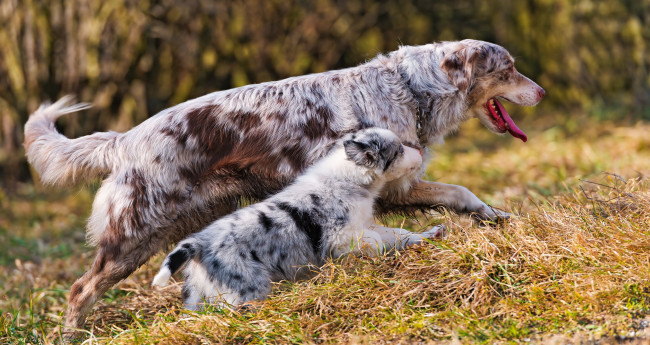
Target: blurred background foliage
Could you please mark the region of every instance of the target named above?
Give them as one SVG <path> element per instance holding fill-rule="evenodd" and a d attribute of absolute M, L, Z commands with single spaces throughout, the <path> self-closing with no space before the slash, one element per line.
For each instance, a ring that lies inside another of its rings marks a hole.
<path fill-rule="evenodd" d="M 569 113 L 577 110 L 597 118 L 619 116 L 635 119 L 650 119 L 650 0 L 597 1 L 587 0 L 463 0 L 447 1 L 407 0 L 388 2 L 369 0 L 327 0 L 305 1 L 268 0 L 220 1 L 196 0 L 177 1 L 167 0 L 0 0 L 0 174 L 3 188 L 10 190 L 16 181 L 29 181 L 33 178 L 24 157 L 22 127 L 28 116 L 44 100 L 55 100 L 65 94 L 76 94 L 79 100 L 93 103 L 95 107 L 83 116 L 71 115 L 56 123 L 65 135 L 72 137 L 109 129 L 125 131 L 166 107 L 213 91 L 309 73 L 354 66 L 380 53 L 395 50 L 400 44 L 417 45 L 434 41 L 473 38 L 495 42 L 507 48 L 517 60 L 518 69 L 544 87 L 549 94 L 534 114 Z"/>

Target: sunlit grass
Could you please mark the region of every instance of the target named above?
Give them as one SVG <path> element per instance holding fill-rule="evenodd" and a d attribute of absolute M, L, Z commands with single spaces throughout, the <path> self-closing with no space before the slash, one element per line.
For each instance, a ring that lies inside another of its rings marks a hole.
<path fill-rule="evenodd" d="M 128 333 L 114 333 L 96 339 L 124 345 L 135 341 L 168 343 L 207 342 L 227 343 L 232 341 L 260 343 L 268 342 L 357 341 L 380 342 L 460 339 L 464 341 L 479 342 L 537 339 L 558 333 L 586 332 L 591 336 L 628 335 L 642 325 L 642 320 L 650 311 L 650 255 L 650 217 L 645 211 L 650 204 L 650 197 L 646 185 L 631 181 L 614 189 L 589 188 L 587 197 L 580 191 L 535 204 L 537 209 L 499 227 L 479 227 L 470 225 L 467 219 L 449 216 L 450 235 L 445 240 L 377 258 L 352 258 L 327 265 L 318 277 L 310 281 L 282 286 L 269 300 L 259 303 L 251 310 L 240 313 L 224 311 L 193 314 L 184 314 L 175 303 L 162 315 L 151 315 L 145 326 L 132 324 Z M 144 305 L 155 301 L 155 296 Z"/>
<path fill-rule="evenodd" d="M 617 336 L 646 336 L 650 309 L 650 188 L 643 175 L 650 170 L 650 125 L 619 127 L 609 123 L 585 124 L 578 129 L 554 128 L 528 130 L 531 140 L 525 144 L 508 137 L 495 137 L 472 122 L 444 146 L 436 149 L 436 156 L 427 171 L 428 177 L 443 182 L 465 185 L 483 199 L 516 215 L 510 222 L 496 226 L 478 226 L 465 217 L 428 215 L 412 221 L 396 217 L 389 220 L 392 226 L 403 223 L 416 231 L 443 220 L 450 229 L 447 239 L 378 258 L 352 258 L 328 264 L 314 280 L 279 285 L 271 297 L 243 313 L 219 310 L 191 314 L 181 309 L 179 285 L 175 283 L 163 291 L 148 288 L 160 261 L 160 256 L 106 295 L 90 315 L 87 338 L 94 342 L 119 344 L 144 343 L 184 344 L 193 343 L 298 343 L 321 342 L 378 343 L 430 341 L 494 342 L 555 341 L 563 342 Z M 92 259 L 92 250 L 83 244 L 83 224 L 93 198 L 87 190 L 48 194 L 25 187 L 19 197 L 2 197 L 0 276 L 0 343 L 50 343 L 59 338 L 55 329 L 66 306 L 67 289 Z"/>

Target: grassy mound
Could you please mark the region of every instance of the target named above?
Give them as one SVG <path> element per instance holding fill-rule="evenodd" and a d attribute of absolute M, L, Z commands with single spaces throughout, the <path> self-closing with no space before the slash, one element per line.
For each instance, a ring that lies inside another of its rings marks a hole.
<path fill-rule="evenodd" d="M 152 304 L 164 307 L 132 321 L 122 326 L 123 332 L 107 322 L 102 326 L 112 330 L 112 344 L 149 343 L 255 342 L 366 341 L 372 343 L 456 339 L 483 342 L 506 340 L 540 339 L 546 335 L 584 331 L 594 338 L 604 335 L 633 336 L 648 325 L 644 318 L 650 307 L 650 217 L 647 212 L 650 206 L 650 195 L 645 184 L 630 182 L 620 187 L 610 186 L 589 190 L 588 198 L 581 192 L 564 195 L 535 205 L 536 211 L 520 215 L 505 225 L 486 227 L 470 225 L 468 220 L 452 216 L 447 218 L 451 229 L 447 239 L 378 258 L 353 258 L 328 264 L 314 280 L 299 283 L 279 285 L 276 293 L 267 301 L 255 304 L 251 310 L 240 312 L 213 310 L 191 315 L 178 309 L 179 301 L 168 302 L 168 292 L 178 296 L 178 285 L 160 294 L 148 292 L 143 305 Z M 135 304 L 131 313 L 135 315 L 144 306 Z"/>
<path fill-rule="evenodd" d="M 326 265 L 313 280 L 279 284 L 270 298 L 238 313 L 220 309 L 191 314 L 181 308 L 179 283 L 158 291 L 148 287 L 163 257 L 159 256 L 107 295 L 90 314 L 87 339 L 92 342 L 118 344 L 293 343 L 328 342 L 364 343 L 475 342 L 479 343 L 535 341 L 539 343 L 649 341 L 650 302 L 650 187 L 641 172 L 650 171 L 649 126 L 621 127 L 603 123 L 574 137 L 553 128 L 540 133 L 525 145 L 505 138 L 491 139 L 485 130 L 469 130 L 443 147 L 427 173 L 438 181 L 463 184 L 482 198 L 515 214 L 508 223 L 483 226 L 461 216 L 426 214 L 413 221 L 397 217 L 386 221 L 390 226 L 404 225 L 417 231 L 443 221 L 450 228 L 446 239 L 378 258 L 352 257 Z M 0 269 L 0 343 L 51 343 L 59 338 L 57 331 L 69 286 L 92 260 L 92 249 L 83 246 L 83 219 L 88 210 L 90 197 L 87 192 L 50 196 L 26 191 L 20 198 L 1 199 L 5 218 L 0 217 L 0 230 L 7 233 L 0 242 L 6 249 Z M 70 217 L 66 212 L 82 214 Z"/>

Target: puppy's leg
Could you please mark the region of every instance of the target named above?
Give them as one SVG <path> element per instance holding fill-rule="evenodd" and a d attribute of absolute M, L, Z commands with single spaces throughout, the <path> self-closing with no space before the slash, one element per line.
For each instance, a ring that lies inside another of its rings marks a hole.
<path fill-rule="evenodd" d="M 218 295 L 217 304 L 221 304 L 229 307 L 238 308 L 248 302 L 255 300 L 264 300 L 271 293 L 271 281 L 270 276 L 262 264 L 253 263 L 248 260 L 242 260 L 241 262 L 231 263 L 217 270 L 221 272 L 212 271 L 211 278 L 214 279 L 211 284 L 216 288 Z M 221 262 L 228 262 L 226 260 Z"/>
<path fill-rule="evenodd" d="M 204 268 L 195 260 L 191 260 L 187 265 L 184 271 L 185 278 L 182 290 L 182 297 L 185 309 L 193 311 L 198 311 L 203 309 L 205 304 L 209 302 L 206 296 L 214 296 L 218 293 L 213 289 L 211 289 L 211 285 Z"/>
<path fill-rule="evenodd" d="M 339 258 L 345 255 L 352 253 L 356 254 L 361 253 L 371 256 L 381 255 L 384 250 L 383 242 L 381 236 L 373 230 L 368 229 L 364 229 L 359 231 L 350 231 L 346 232 L 346 235 L 340 237 L 332 247 L 331 254 L 332 258 Z"/>
<path fill-rule="evenodd" d="M 446 229 L 445 225 L 438 225 L 427 231 L 422 233 L 413 233 L 403 229 L 394 228 L 390 228 L 378 225 L 373 225 L 359 232 L 353 233 L 351 237 L 343 241 L 347 246 L 345 244 L 337 246 L 333 253 L 333 257 L 337 258 L 344 255 L 352 253 L 363 253 L 371 256 L 380 255 L 387 251 L 395 249 L 400 250 L 423 242 L 424 238 L 433 239 L 438 239 L 444 236 Z"/>
<path fill-rule="evenodd" d="M 197 311 L 201 309 L 204 302 L 202 297 L 196 288 L 186 279 L 183 285 L 182 292 L 182 297 L 185 309 L 193 311 Z"/>
<path fill-rule="evenodd" d="M 401 207 L 423 208 L 438 207 L 446 207 L 460 213 L 469 213 L 481 220 L 490 220 L 507 219 L 510 215 L 509 213 L 497 210 L 487 205 L 466 188 L 461 186 L 421 180 L 413 184 L 408 193 L 398 200 L 382 200 L 381 205 L 389 209 L 393 208 L 398 209 Z"/>
<path fill-rule="evenodd" d="M 425 238 L 430 239 L 441 239 L 445 234 L 447 228 L 443 225 L 439 225 L 434 227 L 427 231 L 420 233 L 413 233 L 400 228 L 390 228 L 378 225 L 374 225 L 369 228 L 380 236 L 385 250 L 389 250 L 393 249 L 400 250 L 418 244 L 423 243 Z"/>
<path fill-rule="evenodd" d="M 206 303 L 222 308 L 237 308 L 246 303 L 253 300 L 263 300 L 271 293 L 271 281 L 269 273 L 261 262 L 253 262 L 240 256 L 232 257 L 215 255 L 214 257 L 204 257 L 199 260 L 191 260 L 185 269 L 185 283 L 183 289 L 183 296 L 185 308 L 191 310 L 202 310 Z"/>

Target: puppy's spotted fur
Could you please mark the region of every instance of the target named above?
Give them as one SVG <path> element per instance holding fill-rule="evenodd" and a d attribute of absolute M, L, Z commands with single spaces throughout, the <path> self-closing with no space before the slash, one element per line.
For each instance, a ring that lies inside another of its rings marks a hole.
<path fill-rule="evenodd" d="M 233 211 L 241 198 L 261 200 L 283 188 L 305 169 L 324 156 L 330 144 L 348 133 L 373 126 L 389 129 L 406 145 L 422 149 L 427 159 L 427 145 L 437 142 L 467 119 L 477 116 L 487 128 L 498 133 L 509 132 L 525 140 L 496 98 L 505 99 L 518 105 L 535 105 L 545 93 L 540 87 L 516 71 L 513 58 L 504 48 L 487 42 L 466 40 L 402 47 L 396 51 L 376 58 L 357 67 L 297 77 L 211 93 L 162 111 L 126 133 L 104 132 L 70 140 L 56 131 L 54 122 L 60 115 L 81 109 L 66 99 L 37 110 L 25 124 L 25 147 L 29 161 L 45 183 L 68 184 L 96 176 L 105 178 L 96 195 L 88 225 L 88 236 L 91 243 L 97 245 L 97 254 L 90 269 L 72 285 L 65 327 L 76 329 L 83 327 L 86 313 L 96 300 L 114 284 L 127 277 L 160 250 L 201 229 L 214 220 Z M 381 212 L 443 207 L 489 219 L 508 216 L 491 208 L 464 187 L 423 180 L 419 169 L 411 174 L 386 184 L 377 203 Z"/>
<path fill-rule="evenodd" d="M 163 286 L 174 272 L 187 263 L 183 296 L 186 308 L 199 310 L 203 302 L 231 305 L 235 306 L 251 300 L 264 298 L 270 291 L 272 281 L 293 280 L 306 275 L 306 265 L 321 265 L 327 257 L 338 257 L 353 250 L 363 250 L 371 254 L 390 248 L 418 243 L 423 237 L 434 237 L 442 231 L 440 226 L 420 235 L 412 234 L 400 229 L 381 229 L 372 226 L 374 200 L 386 182 L 392 181 L 418 170 L 422 162 L 418 150 L 402 146 L 397 136 L 388 130 L 371 128 L 346 136 L 335 145 L 330 153 L 310 168 L 292 184 L 277 194 L 261 202 L 237 211 L 214 222 L 202 231 L 180 242 L 164 261 L 161 270 L 154 279 L 154 285 Z"/>

